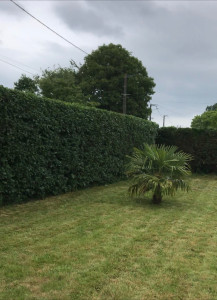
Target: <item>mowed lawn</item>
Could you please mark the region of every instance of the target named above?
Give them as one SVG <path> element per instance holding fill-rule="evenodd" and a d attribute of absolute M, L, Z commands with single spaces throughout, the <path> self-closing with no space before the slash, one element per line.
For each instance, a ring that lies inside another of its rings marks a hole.
<path fill-rule="evenodd" d="M 192 191 L 188 193 L 179 193 L 174 197 L 166 197 L 161 206 L 155 206 L 150 203 L 150 198 L 131 200 L 127 194 L 127 182 L 92 188 L 42 200 L 1 208 L 0 227 L 0 299 L 10 300 L 29 299 L 72 299 L 77 300 L 84 299 L 145 300 L 160 299 L 207 300 L 217 300 L 217 176 L 194 176 L 191 180 Z"/>

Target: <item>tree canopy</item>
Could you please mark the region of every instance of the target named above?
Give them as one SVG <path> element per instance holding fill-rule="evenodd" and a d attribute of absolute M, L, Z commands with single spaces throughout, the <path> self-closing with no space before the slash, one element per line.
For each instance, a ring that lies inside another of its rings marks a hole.
<path fill-rule="evenodd" d="M 148 103 L 151 99 L 151 95 L 154 94 L 154 90 L 155 84 L 153 78 L 149 77 L 146 69 L 142 64 L 142 62 L 133 56 L 124 48 L 120 45 L 109 44 L 101 46 L 90 54 L 85 57 L 85 61 L 78 71 L 77 77 L 84 95 L 89 99 L 87 100 L 98 103 L 100 109 L 101 108 L 118 112 L 122 112 L 123 108 L 124 76 L 127 76 L 127 87 L 126 91 L 127 95 L 127 106 L 126 113 L 143 118 L 147 118 L 150 113 L 150 109 L 148 107 Z"/>
<path fill-rule="evenodd" d="M 14 83 L 14 89 L 25 92 L 37 93 L 38 91 L 38 87 L 36 82 L 35 79 L 30 78 L 23 74 L 22 74 L 20 78 L 17 82 Z"/>
<path fill-rule="evenodd" d="M 195 116 L 192 121 L 191 126 L 192 128 L 203 129 L 217 129 L 217 110 L 209 110 L 211 111 L 207 111 L 200 115 Z"/>
<path fill-rule="evenodd" d="M 217 103 L 213 104 L 215 105 L 208 106 L 206 107 L 206 111 L 216 111 L 217 109 Z"/>
<path fill-rule="evenodd" d="M 38 78 L 38 83 L 41 91 L 41 95 L 46 97 L 51 98 L 62 100 L 68 102 L 77 102 L 82 103 L 84 102 L 84 98 L 82 94 L 82 92 L 78 84 L 76 83 L 75 72 L 72 68 L 65 68 L 59 67 L 59 68 L 52 70 L 47 69 L 43 71 L 42 76 Z"/>
<path fill-rule="evenodd" d="M 121 113 L 123 112 L 123 94 L 126 94 L 126 113 L 143 118 L 147 119 L 151 112 L 151 110 L 148 104 L 154 91 L 155 84 L 153 78 L 149 77 L 146 69 L 141 62 L 128 51 L 120 45 L 109 44 L 101 46 L 90 54 L 85 57 L 84 64 L 79 67 L 74 61 L 71 61 L 71 66 L 68 68 L 59 67 L 55 69 L 45 69 L 41 76 L 37 76 L 33 79 L 29 78 L 24 75 L 14 84 L 16 89 L 23 91 L 30 91 L 39 95 L 64 101 L 71 102 L 75 102 Z"/>

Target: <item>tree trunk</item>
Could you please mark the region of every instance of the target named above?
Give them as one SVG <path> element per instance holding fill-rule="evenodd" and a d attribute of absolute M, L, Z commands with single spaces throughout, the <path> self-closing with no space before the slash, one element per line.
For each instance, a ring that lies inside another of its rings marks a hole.
<path fill-rule="evenodd" d="M 160 185 L 158 185 L 153 195 L 153 196 L 152 200 L 153 204 L 160 204 L 162 201 L 162 197 Z"/>

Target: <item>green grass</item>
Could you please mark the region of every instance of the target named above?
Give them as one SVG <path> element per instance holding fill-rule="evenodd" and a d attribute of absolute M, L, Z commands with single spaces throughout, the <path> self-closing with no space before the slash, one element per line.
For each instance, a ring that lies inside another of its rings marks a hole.
<path fill-rule="evenodd" d="M 192 190 L 188 193 L 179 193 L 174 197 L 166 197 L 159 207 L 152 205 L 149 198 L 133 200 L 127 196 L 127 181 L 103 187 L 98 187 L 33 202 L 1 208 L 0 247 L 0 299 L 10 300 L 15 299 L 41 299 L 107 300 L 111 299 L 118 300 L 168 300 L 172 299 L 195 300 L 217 300 L 217 176 L 200 176 L 192 178 Z"/>

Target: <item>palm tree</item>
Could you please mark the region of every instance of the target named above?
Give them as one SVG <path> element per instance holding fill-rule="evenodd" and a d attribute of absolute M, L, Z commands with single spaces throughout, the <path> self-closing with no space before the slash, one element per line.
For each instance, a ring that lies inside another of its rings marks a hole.
<path fill-rule="evenodd" d="M 186 176 L 191 174 L 188 161 L 192 160 L 192 156 L 181 151 L 177 152 L 177 146 L 153 145 L 144 144 L 143 149 L 134 148 L 132 156 L 128 156 L 129 160 L 127 167 L 127 175 L 134 178 L 129 189 L 130 196 L 137 195 L 142 195 L 149 191 L 153 191 L 153 197 L 152 199 L 153 203 L 157 204 L 161 203 L 163 195 L 173 195 L 179 189 L 185 191 L 189 191 L 189 185 L 184 179 Z"/>

